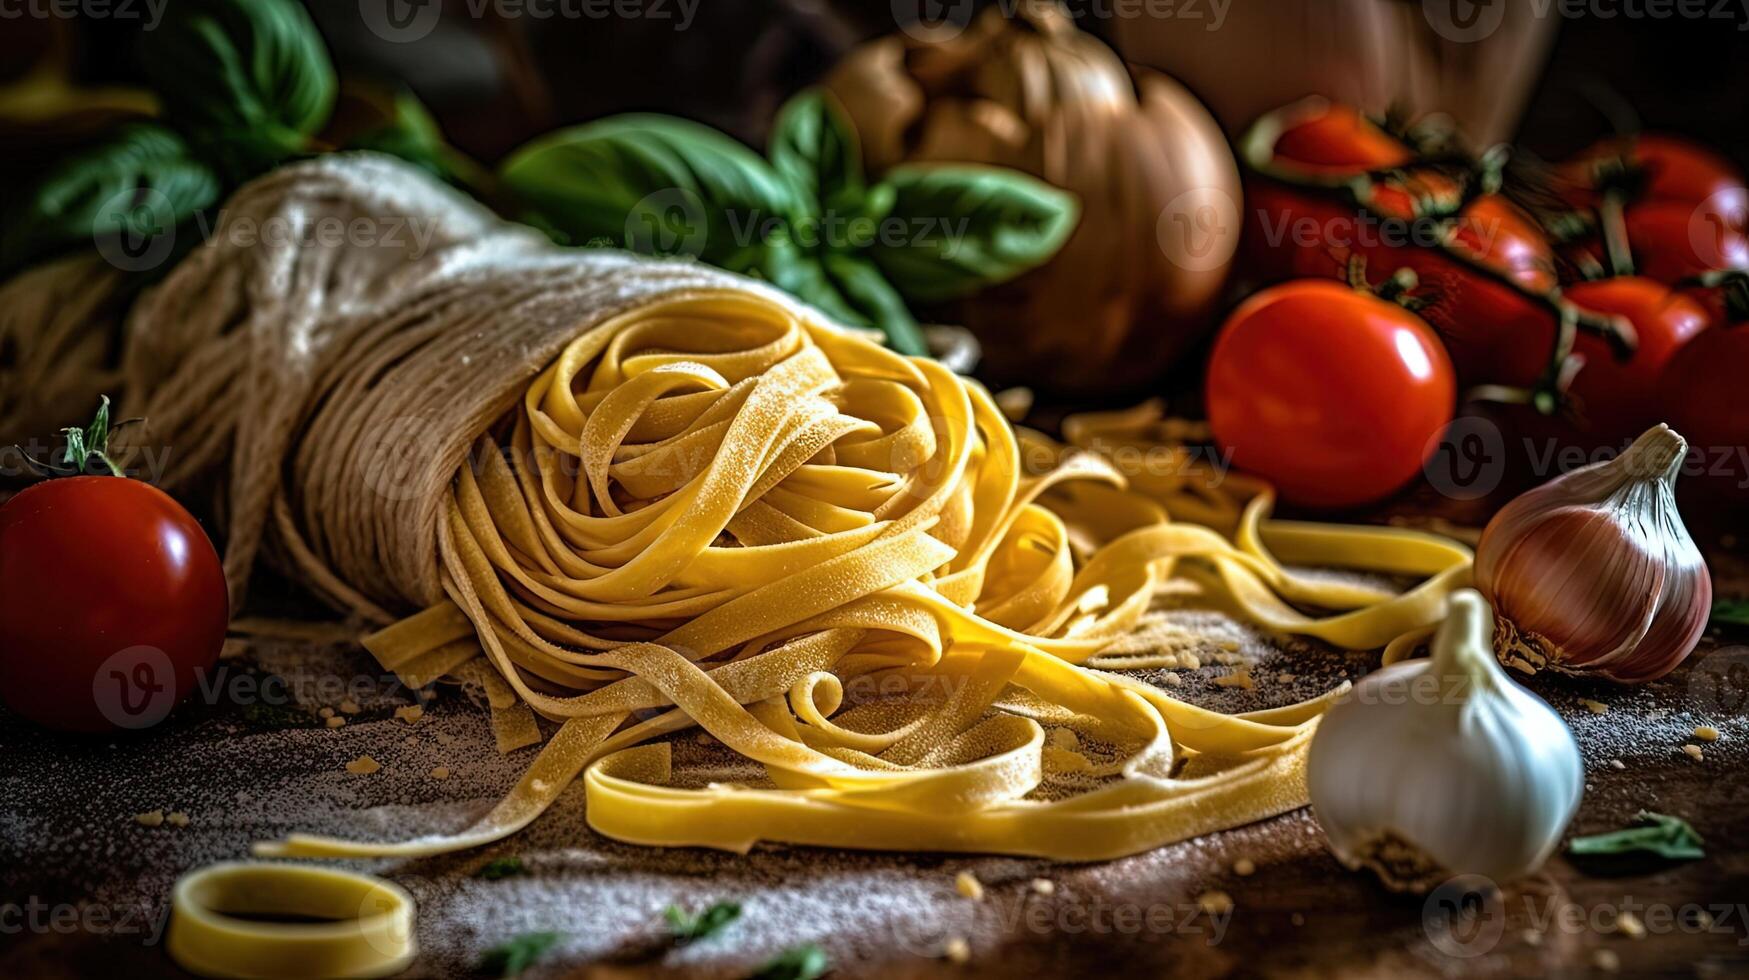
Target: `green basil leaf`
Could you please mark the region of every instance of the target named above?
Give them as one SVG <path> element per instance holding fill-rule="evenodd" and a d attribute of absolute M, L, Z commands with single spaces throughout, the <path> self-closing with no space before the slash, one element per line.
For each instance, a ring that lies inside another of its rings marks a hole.
<path fill-rule="evenodd" d="M 188 133 L 250 134 L 251 159 L 268 159 L 288 157 L 304 148 L 308 137 L 326 123 L 335 102 L 337 81 L 324 44 L 303 6 L 295 0 L 182 0 L 170 6 L 160 26 L 141 35 L 139 55 L 143 70 L 162 100 L 168 118 Z"/>
<path fill-rule="evenodd" d="M 1711 624 L 1726 624 L 1740 626 L 1749 626 L 1749 599 L 1719 599 L 1712 607 L 1710 620 Z"/>
<path fill-rule="evenodd" d="M 1079 216 L 1074 196 L 1015 170 L 961 165 L 903 165 L 885 174 L 895 193 L 891 216 L 908 226 L 904 235 L 886 234 L 868 253 L 899 292 L 911 301 L 927 303 L 958 298 L 1015 277 L 1050 260 L 1069 237 Z"/>
<path fill-rule="evenodd" d="M 828 252 L 823 259 L 827 272 L 842 293 L 867 321 L 882 330 L 892 350 L 911 356 L 928 356 L 929 351 L 922 331 L 901 297 L 873 263 L 856 255 Z"/>
<path fill-rule="evenodd" d="M 834 96 L 820 87 L 805 89 L 784 104 L 774 124 L 768 154 L 776 170 L 786 178 L 804 201 L 814 202 L 821 213 L 853 208 L 865 189 L 859 142 L 853 127 Z"/>
<path fill-rule="evenodd" d="M 792 190 L 763 159 L 742 144 L 706 126 L 677 118 L 649 115 L 625 115 L 565 129 L 535 141 L 514 153 L 501 168 L 502 183 L 539 226 L 556 230 L 570 244 L 609 243 L 647 254 L 690 255 L 735 271 L 747 271 L 757 262 L 763 237 L 771 227 L 779 227 L 799 205 Z"/>
<path fill-rule="evenodd" d="M 743 907 L 738 903 L 725 901 L 715 903 L 696 915 L 687 913 L 676 906 L 668 906 L 664 913 L 675 939 L 682 942 L 690 942 L 705 938 L 726 927 L 740 916 Z"/>
<path fill-rule="evenodd" d="M 446 180 L 455 175 L 446 157 L 447 144 L 435 119 L 417 97 L 410 92 L 400 91 L 394 97 L 392 117 L 385 125 L 356 136 L 347 146 L 352 149 L 372 150 L 397 157 Z"/>
<path fill-rule="evenodd" d="M 514 856 L 495 858 L 479 868 L 475 873 L 475 877 L 493 881 L 526 874 L 527 870 L 522 860 Z"/>
<path fill-rule="evenodd" d="M 827 273 L 819 254 L 802 250 L 786 240 L 773 240 L 764 251 L 757 272 L 779 288 L 807 302 L 842 324 L 872 326 L 870 321 L 846 300 Z"/>
<path fill-rule="evenodd" d="M 769 962 L 754 975 L 754 980 L 815 980 L 831 970 L 829 958 L 818 945 L 810 943 L 787 950 Z"/>
<path fill-rule="evenodd" d="M 18 203 L 7 210 L 0 238 L 0 270 L 11 270 L 62 249 L 122 235 L 130 236 L 129 247 L 136 250 L 170 231 L 188 217 L 218 201 L 221 186 L 209 167 L 192 158 L 185 143 L 171 129 L 150 122 L 126 125 L 108 139 L 59 163 L 46 179 L 20 197 Z"/>
<path fill-rule="evenodd" d="M 493 976 L 514 977 L 528 969 L 558 943 L 560 934 L 550 931 L 540 931 L 521 934 L 488 950 L 479 961 L 478 971 Z"/>
<path fill-rule="evenodd" d="M 1602 834 L 1576 838 L 1568 844 L 1568 853 L 1578 855 L 1613 855 L 1634 852 L 1642 852 L 1673 860 L 1704 859 L 1703 838 L 1682 818 L 1641 810 L 1635 817 L 1643 826 Z"/>

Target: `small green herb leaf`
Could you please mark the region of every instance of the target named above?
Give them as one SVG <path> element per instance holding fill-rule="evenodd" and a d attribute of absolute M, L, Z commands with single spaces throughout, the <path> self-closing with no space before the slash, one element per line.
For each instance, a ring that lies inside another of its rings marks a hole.
<path fill-rule="evenodd" d="M 521 859 L 516 857 L 502 857 L 493 859 L 482 866 L 475 872 L 475 876 L 487 880 L 499 880 L 510 877 L 526 874 L 527 870 Z"/>
<path fill-rule="evenodd" d="M 14 269 L 69 247 L 119 235 L 128 236 L 128 254 L 143 254 L 151 241 L 217 200 L 221 187 L 210 169 L 193 158 L 180 136 L 159 124 L 140 123 L 125 126 L 103 142 L 60 162 L 46 178 L 7 210 L 0 236 L 0 271 Z"/>
<path fill-rule="evenodd" d="M 757 154 L 726 135 L 696 123 L 664 116 L 624 115 L 562 130 L 533 142 L 513 154 L 500 170 L 504 187 L 542 226 L 559 232 L 571 245 L 606 239 L 643 254 L 693 256 L 733 271 L 748 271 L 758 259 L 763 229 L 796 213 L 798 202 L 790 186 Z"/>
<path fill-rule="evenodd" d="M 1749 599 L 1720 599 L 1712 606 L 1710 622 L 1714 624 L 1726 624 L 1740 626 L 1749 626 Z"/>
<path fill-rule="evenodd" d="M 806 89 L 789 100 L 780 110 L 772 134 L 768 154 L 775 169 L 791 183 L 799 198 L 816 203 L 819 213 L 840 212 L 854 207 L 864 192 L 864 178 L 856 132 L 831 93 L 818 87 Z"/>
<path fill-rule="evenodd" d="M 338 90 L 335 74 L 322 40 L 301 3 L 290 0 L 183 0 L 170 6 L 162 25 L 141 35 L 139 55 L 142 68 L 164 103 L 167 117 L 203 145 L 210 143 L 226 155 L 225 168 L 245 177 L 304 150 L 308 137 L 327 122 Z"/>
<path fill-rule="evenodd" d="M 394 156 L 411 163 L 443 179 L 452 177 L 452 169 L 446 158 L 447 146 L 440 128 L 434 118 L 419 99 L 409 91 L 401 91 L 394 97 L 392 118 L 382 126 L 359 135 L 350 142 L 350 148 L 372 150 Z"/>
<path fill-rule="evenodd" d="M 688 942 L 705 938 L 719 931 L 737 919 L 741 913 L 740 903 L 724 901 L 715 903 L 696 915 L 688 914 L 676 906 L 669 906 L 664 913 L 674 937 L 679 941 Z"/>
<path fill-rule="evenodd" d="M 1705 856 L 1700 835 L 1682 818 L 1641 810 L 1635 817 L 1643 826 L 1602 834 L 1576 838 L 1568 844 L 1568 853 L 1576 855 L 1612 855 L 1633 852 L 1643 852 L 1674 860 L 1700 859 Z"/>
<path fill-rule="evenodd" d="M 769 243 L 763 254 L 757 271 L 766 279 L 781 289 L 811 304 L 840 322 L 848 324 L 867 324 L 866 320 L 843 296 L 827 274 L 824 265 L 818 253 L 806 252 L 788 241 L 774 241 Z"/>
<path fill-rule="evenodd" d="M 771 961 L 754 975 L 754 980 L 814 980 L 831 970 L 830 960 L 818 945 L 810 943 L 787 950 Z"/>
<path fill-rule="evenodd" d="M 909 225 L 901 243 L 886 236 L 867 252 L 901 294 L 911 301 L 928 303 L 954 299 L 1011 279 L 1048 261 L 1065 244 L 1079 217 L 1074 196 L 1015 170 L 961 165 L 904 165 L 890 170 L 885 176 L 896 192 L 891 214 Z"/>
<path fill-rule="evenodd" d="M 927 356 L 929 352 L 923 332 L 911 314 L 904 300 L 871 261 L 854 254 L 827 252 L 823 259 L 826 271 L 838 289 L 861 315 L 860 320 L 878 327 L 886 336 L 890 347 L 900 353 L 912 356 Z"/>
<path fill-rule="evenodd" d="M 482 957 L 478 965 L 478 971 L 492 976 L 509 977 L 517 976 L 535 963 L 559 941 L 560 936 L 557 932 L 544 931 L 521 934 L 487 951 Z"/>

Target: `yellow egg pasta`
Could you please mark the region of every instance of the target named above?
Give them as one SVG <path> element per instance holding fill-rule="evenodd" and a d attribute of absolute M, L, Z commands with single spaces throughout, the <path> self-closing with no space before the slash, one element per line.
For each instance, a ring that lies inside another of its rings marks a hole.
<path fill-rule="evenodd" d="M 581 774 L 591 828 L 632 843 L 745 850 L 762 841 L 858 848 L 1006 853 L 1070 860 L 1106 859 L 1274 815 L 1305 804 L 1304 753 L 1319 714 L 1339 692 L 1290 707 L 1229 716 L 1190 705 L 1139 679 L 1085 664 L 1138 622 L 1164 581 L 1188 577 L 1235 614 L 1267 628 L 1357 649 L 1377 648 L 1438 620 L 1447 594 L 1468 578 L 1468 549 L 1412 530 L 1271 521 L 1269 489 L 1234 476 L 1225 482 L 1185 479 L 1195 468 L 1130 473 L 1107 443 L 1171 448 L 1184 437 L 1148 411 L 1071 420 L 1068 446 L 1011 427 L 985 389 L 928 360 L 908 359 L 756 292 L 706 288 L 650 301 L 582 333 L 529 386 L 519 405 L 477 441 L 450 485 L 437 530 L 444 601 L 367 639 L 380 662 L 414 682 L 488 665 L 495 713 L 525 707 L 559 725 L 512 794 L 473 826 L 453 835 L 382 844 L 296 835 L 257 850 L 283 856 L 424 855 L 484 844 L 523 828 Z M 675 772 L 667 735 L 696 727 L 765 771 L 757 784 L 690 784 Z M 1343 566 L 1420 580 L 1404 593 L 1289 572 L 1298 565 Z M 1080 732 L 1080 752 L 1047 746 L 1046 726 Z"/>

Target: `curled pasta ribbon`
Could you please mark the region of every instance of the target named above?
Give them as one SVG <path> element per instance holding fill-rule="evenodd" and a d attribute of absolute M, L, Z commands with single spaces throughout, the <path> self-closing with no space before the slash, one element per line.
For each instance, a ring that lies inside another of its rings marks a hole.
<path fill-rule="evenodd" d="M 621 841 L 745 850 L 760 840 L 860 848 L 992 852 L 1081 860 L 1110 858 L 1273 815 L 1305 804 L 1303 758 L 1316 719 L 1339 691 L 1291 707 L 1227 716 L 1180 701 L 1144 681 L 1085 663 L 1135 625 L 1167 578 L 1195 577 L 1239 615 L 1268 628 L 1367 649 L 1440 619 L 1446 594 L 1467 577 L 1471 554 L 1458 544 L 1411 531 L 1270 521 L 1268 487 L 1243 483 L 1194 493 L 1158 484 L 1134 490 L 1105 458 L 1010 428 L 986 390 L 927 360 L 905 358 L 756 294 L 716 291 L 680 295 L 624 314 L 575 339 L 457 473 L 438 532 L 447 601 L 366 641 L 387 668 L 426 679 L 480 654 L 518 703 L 561 725 L 508 799 L 462 833 L 385 844 L 296 835 L 259 852 L 303 856 L 424 855 L 487 843 L 524 827 L 582 772 L 590 826 Z M 689 784 L 660 737 L 695 726 L 765 770 L 757 785 Z M 1283 564 L 1357 567 L 1422 580 L 1403 594 L 1289 572 Z M 1046 726 L 1078 731 L 1085 754 L 1046 745 Z M 1171 519 L 1180 507 L 1230 524 L 1227 533 Z"/>

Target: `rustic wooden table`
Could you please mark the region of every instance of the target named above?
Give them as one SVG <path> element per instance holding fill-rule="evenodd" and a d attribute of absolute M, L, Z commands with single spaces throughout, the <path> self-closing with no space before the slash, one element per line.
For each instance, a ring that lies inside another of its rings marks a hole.
<path fill-rule="evenodd" d="M 1636 690 L 1539 677 L 1529 683 L 1570 721 L 1584 748 L 1588 787 L 1573 833 L 1621 828 L 1642 808 L 1686 816 L 1706 838 L 1707 858 L 1690 862 L 1579 864 L 1558 855 L 1536 877 L 1481 896 L 1450 888 L 1426 898 L 1397 896 L 1333 861 L 1308 810 L 1098 866 L 959 856 L 854 854 L 773 846 L 744 855 L 638 849 L 600 839 L 585 827 L 578 788 L 525 833 L 492 848 L 433 860 L 358 864 L 406 884 L 419 901 L 421 957 L 408 976 L 466 975 L 484 948 L 530 928 L 558 931 L 561 942 L 528 976 L 746 976 L 787 946 L 815 941 L 829 952 L 838 975 L 883 977 L 1051 975 L 1318 976 L 1749 975 L 1749 636 L 1712 635 L 1688 663 L 1667 678 Z M 461 825 L 506 790 L 528 755 L 498 760 L 480 714 L 458 699 L 441 700 L 411 729 L 391 715 L 406 694 L 378 689 L 370 663 L 355 652 L 327 651 L 327 662 L 293 649 L 260 651 L 264 670 L 238 669 L 214 705 L 193 705 L 152 731 L 116 740 L 61 740 L 0 717 L 0 974 L 19 977 L 182 976 L 160 947 L 170 881 L 191 866 L 245 855 L 249 842 L 315 826 L 392 839 Z M 361 711 L 337 732 L 315 726 L 307 712 L 279 706 L 251 684 L 308 672 L 314 662 L 325 677 L 350 668 L 366 679 Z M 744 903 L 743 918 L 719 937 L 678 950 L 662 945 L 661 909 L 673 902 L 692 909 L 725 897 Z M 1259 674 L 1322 657 L 1329 665 L 1314 684 L 1365 673 L 1371 659 L 1292 645 L 1267 654 Z M 1722 594 L 1749 594 L 1749 555 L 1719 547 L 1710 556 Z M 490 883 L 473 875 L 487 858 L 518 855 L 531 873 Z M 1204 671 L 1186 672 L 1185 696 L 1232 708 Z M 132 815 L 158 808 L 188 812 L 188 827 L 142 828 Z M 1697 762 L 1679 749 L 1701 723 L 1724 733 Z M 343 762 L 365 751 L 388 763 L 365 781 L 343 772 Z M 988 889 L 982 903 L 958 897 L 952 879 L 970 869 Z M 973 956 L 961 966 L 941 955 L 949 937 L 967 937 Z M 1198 901 L 1215 890 L 1231 896 L 1232 910 L 1209 913 Z M 1259 686 L 1265 700 L 1288 700 L 1302 692 Z M 455 773 L 440 783 L 425 775 L 439 761 Z M 1641 936 L 1622 931 L 1622 912 L 1644 924 Z M 1030 884 L 1042 876 L 1055 884 L 1047 896 Z M 1244 858 L 1256 866 L 1247 876 L 1233 869 Z M 1582 699 L 1607 704 L 1598 715 Z"/>

